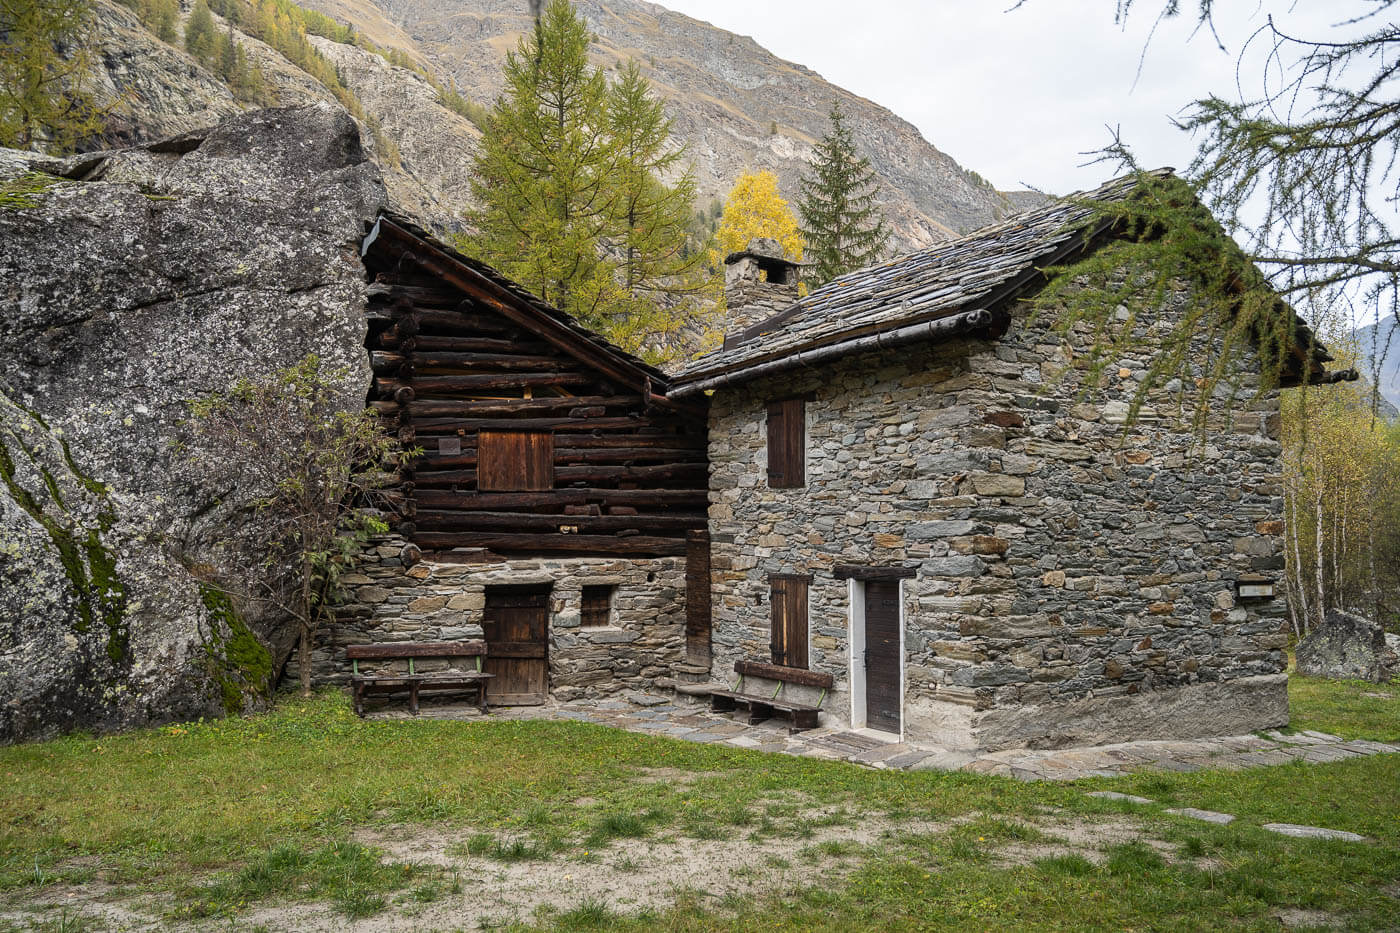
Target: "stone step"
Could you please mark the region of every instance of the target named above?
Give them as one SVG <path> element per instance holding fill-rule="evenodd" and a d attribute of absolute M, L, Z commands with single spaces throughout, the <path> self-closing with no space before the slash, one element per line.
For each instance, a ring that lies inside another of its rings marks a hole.
<path fill-rule="evenodd" d="M 687 663 L 672 664 L 672 672 L 677 683 L 701 684 L 710 681 L 710 667 Z"/>
<path fill-rule="evenodd" d="M 673 686 L 676 704 L 690 706 L 708 706 L 711 691 L 716 689 L 716 685 L 709 683 L 690 683 L 676 682 Z"/>

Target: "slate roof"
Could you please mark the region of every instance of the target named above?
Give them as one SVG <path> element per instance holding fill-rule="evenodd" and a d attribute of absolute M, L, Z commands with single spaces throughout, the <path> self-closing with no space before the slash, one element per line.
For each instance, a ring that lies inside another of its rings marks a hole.
<path fill-rule="evenodd" d="M 1099 188 L 1050 203 L 952 241 L 847 274 L 814 291 L 789 308 L 745 331 L 738 341 L 730 337 L 724 348 L 695 360 L 676 375 L 674 382 L 680 394 L 688 394 L 708 380 L 740 381 L 749 370 L 773 371 L 784 358 L 797 358 L 819 348 L 824 358 L 841 354 L 842 346 L 849 343 L 853 353 L 870 345 L 863 337 L 946 319 L 944 327 L 930 326 L 929 335 L 964 333 L 990 318 L 984 311 L 995 311 L 1041 277 L 1039 270 L 1070 258 L 1108 229 L 1085 230 L 1095 210 L 1083 201 L 1107 202 L 1125 199 L 1136 186 L 1136 175 L 1111 180 Z M 1303 321 L 1298 320 L 1301 346 L 1312 340 Z M 1162 168 L 1147 174 L 1157 178 L 1170 177 L 1172 169 Z M 1315 370 L 1328 358 L 1323 350 L 1313 358 Z"/>

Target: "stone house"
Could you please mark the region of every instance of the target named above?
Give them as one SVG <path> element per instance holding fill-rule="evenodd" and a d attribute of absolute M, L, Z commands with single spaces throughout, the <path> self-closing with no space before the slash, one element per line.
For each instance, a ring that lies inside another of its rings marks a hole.
<path fill-rule="evenodd" d="M 1045 284 L 1040 270 L 1097 249 L 1114 234 L 1108 229 L 1085 232 L 1091 213 L 1081 204 L 1057 202 L 963 238 L 846 276 L 795 301 L 798 268 L 759 246 L 732 257 L 728 280 L 751 294 L 769 280 L 784 294 L 741 322 L 721 349 L 692 363 L 678 377 L 670 396 L 686 401 L 708 396 L 713 680 L 726 681 L 736 660 L 754 660 L 830 673 L 836 682 L 822 706 L 827 722 L 958 747 L 1050 746 L 1241 733 L 1287 723 L 1282 567 L 1278 394 L 1248 391 L 1259 379 L 1245 361 L 1243 401 L 1217 403 L 1206 444 L 1168 414 L 1176 399 L 1167 391 L 1155 393 L 1129 428 L 1127 410 L 1154 350 L 1150 340 L 1117 367 L 1103 389 L 1082 395 L 1065 346 L 1049 313 L 1032 319 L 1023 302 Z M 1299 321 L 1300 349 L 1284 384 L 1324 380 L 1326 355 Z M 1094 199 L 1122 199 L 1132 182 L 1119 179 L 1089 194 Z M 1184 285 L 1174 302 L 1193 300 Z"/>

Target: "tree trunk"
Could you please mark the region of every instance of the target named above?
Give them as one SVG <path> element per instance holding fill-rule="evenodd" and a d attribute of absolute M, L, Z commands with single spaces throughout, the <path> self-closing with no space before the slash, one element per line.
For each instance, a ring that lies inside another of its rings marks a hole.
<path fill-rule="evenodd" d="M 1291 545 L 1292 557 L 1285 569 L 1285 577 L 1290 594 L 1290 606 L 1295 636 L 1301 638 L 1308 629 L 1308 609 L 1299 541 L 1299 516 L 1298 490 L 1285 486 L 1285 547 Z"/>
<path fill-rule="evenodd" d="M 300 637 L 298 658 L 300 678 L 301 696 L 306 697 L 311 696 L 311 631 L 309 626 L 303 623 L 300 627 Z"/>
<path fill-rule="evenodd" d="M 1323 550 L 1322 517 L 1322 487 L 1313 494 L 1313 516 L 1315 516 L 1315 527 L 1313 527 L 1313 541 L 1316 545 L 1317 553 L 1317 563 L 1315 576 L 1317 580 L 1317 617 L 1316 622 L 1322 622 L 1327 613 L 1327 583 L 1322 579 L 1327 570 L 1326 559 L 1326 554 Z"/>

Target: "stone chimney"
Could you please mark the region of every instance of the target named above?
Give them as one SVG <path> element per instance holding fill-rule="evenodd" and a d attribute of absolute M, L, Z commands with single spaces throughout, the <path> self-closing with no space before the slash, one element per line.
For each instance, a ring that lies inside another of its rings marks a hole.
<path fill-rule="evenodd" d="M 799 297 L 800 264 L 787 259 L 781 246 L 772 238 L 757 238 L 750 241 L 745 250 L 731 254 L 726 258 L 725 293 L 728 320 L 726 345 L 732 345 L 744 331 L 788 308 Z"/>

